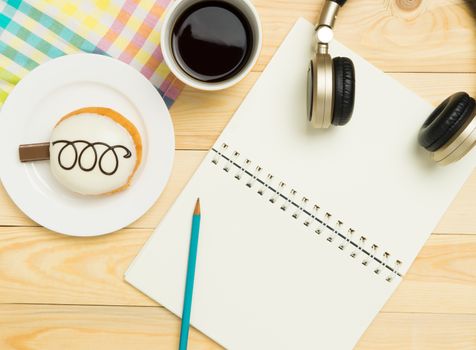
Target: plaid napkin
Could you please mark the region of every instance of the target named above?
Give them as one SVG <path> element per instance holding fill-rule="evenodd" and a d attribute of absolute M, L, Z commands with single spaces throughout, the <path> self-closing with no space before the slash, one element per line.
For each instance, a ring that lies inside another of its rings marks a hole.
<path fill-rule="evenodd" d="M 79 52 L 99 53 L 114 57 L 133 66 L 154 84 L 169 107 L 178 96 L 183 84 L 173 76 L 165 64 L 160 48 L 160 35 L 161 19 L 171 0 L 0 0 L 0 106 L 18 81 L 38 65 L 50 59 L 64 55 Z"/>

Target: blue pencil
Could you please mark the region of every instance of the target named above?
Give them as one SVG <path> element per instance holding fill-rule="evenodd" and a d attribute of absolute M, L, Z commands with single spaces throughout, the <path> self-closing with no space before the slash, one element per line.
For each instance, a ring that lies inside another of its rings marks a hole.
<path fill-rule="evenodd" d="M 190 325 L 190 320 L 192 301 L 194 282 L 197 254 L 200 224 L 201 215 L 200 208 L 200 200 L 197 199 L 193 215 L 191 235 L 190 242 L 188 262 L 186 281 L 186 285 L 185 289 L 183 307 L 181 329 L 180 335 L 179 350 L 186 350 L 188 343 L 188 337 Z"/>

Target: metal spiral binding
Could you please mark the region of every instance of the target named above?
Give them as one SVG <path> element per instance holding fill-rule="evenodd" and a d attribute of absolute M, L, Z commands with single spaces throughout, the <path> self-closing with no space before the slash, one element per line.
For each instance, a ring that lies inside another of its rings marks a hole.
<path fill-rule="evenodd" d="M 274 176 L 270 172 L 264 177 L 262 166 L 254 165 L 248 158 L 241 162 L 239 158 L 241 154 L 237 151 L 230 152 L 228 145 L 224 143 L 219 149 L 212 148 L 214 155 L 212 159 L 213 164 L 232 174 L 237 181 L 244 182 L 246 187 L 256 191 L 258 195 L 266 197 L 270 203 L 275 205 L 284 212 L 290 212 L 293 219 L 302 221 L 302 224 L 312 230 L 318 236 L 323 236 L 328 243 L 337 245 L 340 251 L 347 254 L 351 258 L 358 261 L 377 275 L 384 275 L 386 282 L 392 282 L 395 277 L 403 277 L 399 270 L 402 264 L 401 260 L 394 260 L 392 265 L 389 252 L 385 251 L 381 255 L 379 245 L 367 243 L 367 238 L 361 234 L 357 239 L 356 231 L 352 228 L 344 229 L 344 222 L 340 220 L 332 220 L 332 213 L 326 212 L 322 215 L 320 205 L 314 204 L 310 209 L 310 200 L 306 197 L 299 198 L 296 190 L 287 186 L 284 182 L 276 182 Z"/>

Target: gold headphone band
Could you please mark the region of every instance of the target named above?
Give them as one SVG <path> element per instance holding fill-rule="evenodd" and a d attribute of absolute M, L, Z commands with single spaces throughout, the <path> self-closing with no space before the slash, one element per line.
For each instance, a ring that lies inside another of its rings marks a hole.
<path fill-rule="evenodd" d="M 334 26 L 340 6 L 335 2 L 328 0 L 326 0 L 326 1 L 323 8 L 321 12 L 320 18 L 317 26 L 316 29 L 317 31 L 320 27 L 324 26 L 328 27 L 332 29 Z"/>

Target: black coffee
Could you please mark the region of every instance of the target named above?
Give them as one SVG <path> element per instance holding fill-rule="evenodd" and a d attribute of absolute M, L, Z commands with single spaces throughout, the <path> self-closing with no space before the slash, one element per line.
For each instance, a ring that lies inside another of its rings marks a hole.
<path fill-rule="evenodd" d="M 246 64 L 251 54 L 253 42 L 251 27 L 247 19 L 242 12 L 232 5 L 221 1 L 203 1 L 191 6 L 178 18 L 174 26 L 172 36 L 172 47 L 174 56 L 180 66 L 193 78 L 206 82 L 217 82 L 226 80 L 238 73 Z"/>

